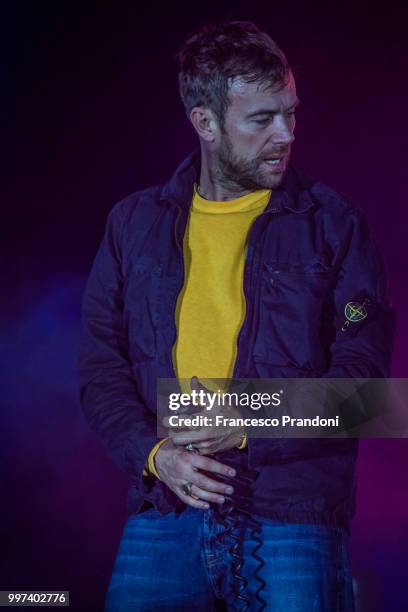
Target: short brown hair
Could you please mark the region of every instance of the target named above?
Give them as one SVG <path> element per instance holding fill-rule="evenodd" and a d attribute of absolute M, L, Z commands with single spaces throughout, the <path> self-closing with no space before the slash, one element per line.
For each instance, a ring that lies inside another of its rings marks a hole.
<path fill-rule="evenodd" d="M 215 114 L 223 130 L 225 117 L 230 102 L 228 95 L 231 80 L 238 76 L 248 83 L 254 82 L 265 83 L 268 87 L 278 85 L 284 86 L 288 81 L 291 69 L 283 52 L 267 33 L 263 32 L 251 21 L 222 21 L 204 25 L 197 31 L 189 34 L 183 46 L 175 55 L 179 62 L 179 91 L 187 116 L 195 106 L 203 106 L 212 110 Z"/>

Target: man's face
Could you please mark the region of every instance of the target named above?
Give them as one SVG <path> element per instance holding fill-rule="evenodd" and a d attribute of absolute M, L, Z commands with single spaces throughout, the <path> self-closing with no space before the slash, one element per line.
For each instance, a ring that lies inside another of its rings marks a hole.
<path fill-rule="evenodd" d="M 230 102 L 225 119 L 224 130 L 221 134 L 219 146 L 215 153 L 222 181 L 231 186 L 236 185 L 246 190 L 265 189 L 273 189 L 281 183 L 290 157 L 291 146 L 294 139 L 295 117 L 294 110 L 299 102 L 296 93 L 295 81 L 291 72 L 290 78 L 285 87 L 277 86 L 267 89 L 266 86 L 259 87 L 259 83 L 249 83 L 236 79 L 230 88 L 229 96 Z"/>

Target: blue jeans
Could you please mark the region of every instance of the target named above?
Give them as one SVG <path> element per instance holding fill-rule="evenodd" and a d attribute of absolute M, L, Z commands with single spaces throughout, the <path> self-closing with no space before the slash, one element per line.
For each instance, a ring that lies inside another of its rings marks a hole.
<path fill-rule="evenodd" d="M 187 507 L 178 517 L 174 512 L 163 516 L 154 508 L 129 517 L 124 528 L 106 597 L 105 612 L 213 611 L 216 600 L 224 600 L 227 610 L 260 610 L 294 612 L 353 612 L 354 608 L 352 581 L 349 565 L 348 544 L 349 534 L 341 528 L 310 524 L 283 524 L 257 516 L 253 516 L 261 525 L 261 545 L 256 552 L 257 543 L 251 536 L 250 525 L 232 531 L 218 519 L 214 509 L 202 510 Z M 237 563 L 239 579 L 233 579 L 231 563 Z M 262 558 L 263 564 L 261 568 L 252 553 Z M 241 593 L 239 584 L 247 586 Z M 234 556 L 234 545 L 239 556 Z M 260 579 L 256 580 L 255 571 Z"/>

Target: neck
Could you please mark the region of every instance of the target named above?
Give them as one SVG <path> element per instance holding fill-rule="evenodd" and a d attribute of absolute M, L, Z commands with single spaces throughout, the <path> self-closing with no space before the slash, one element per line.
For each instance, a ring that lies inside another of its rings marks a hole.
<path fill-rule="evenodd" d="M 251 192 L 250 190 L 246 190 L 223 175 L 220 169 L 218 161 L 215 156 L 201 147 L 201 159 L 200 180 L 197 186 L 197 190 L 200 196 L 211 201 L 226 201 L 238 198 Z"/>

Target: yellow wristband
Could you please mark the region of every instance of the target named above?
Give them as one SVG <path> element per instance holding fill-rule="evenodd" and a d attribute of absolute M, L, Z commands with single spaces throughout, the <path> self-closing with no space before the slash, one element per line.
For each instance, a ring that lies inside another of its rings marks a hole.
<path fill-rule="evenodd" d="M 247 443 L 247 436 L 245 432 L 242 437 L 241 443 L 236 448 L 240 450 L 244 449 L 246 447 Z"/>
<path fill-rule="evenodd" d="M 148 469 L 150 473 L 160 480 L 161 480 L 157 472 L 156 467 L 154 462 L 154 458 L 158 450 L 168 439 L 169 438 L 165 438 L 161 440 L 160 439 L 152 449 L 149 454 L 147 464 Z"/>

